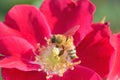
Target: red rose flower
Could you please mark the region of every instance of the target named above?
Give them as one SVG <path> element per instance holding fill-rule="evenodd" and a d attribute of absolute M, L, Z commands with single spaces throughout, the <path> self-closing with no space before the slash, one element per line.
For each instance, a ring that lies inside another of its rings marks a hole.
<path fill-rule="evenodd" d="M 110 39 L 111 34 L 108 25 L 99 23 L 96 24 L 92 24 L 92 19 L 95 7 L 90 1 L 86 0 L 55 0 L 57 1 L 51 0 L 45 0 L 40 9 L 40 10 L 34 7 L 35 6 L 25 5 L 18 5 L 12 8 L 8 13 L 5 19 L 5 21 L 0 23 L 0 54 L 1 52 L 0 61 L 0 67 L 2 67 L 2 76 L 4 80 L 46 80 L 47 77 L 50 80 L 82 80 L 80 79 L 87 80 L 101 80 L 101 77 L 103 77 L 107 76 L 110 70 L 110 65 L 111 59 L 114 54 L 114 48 L 111 44 Z M 80 65 L 79 61 L 81 61 Z"/>

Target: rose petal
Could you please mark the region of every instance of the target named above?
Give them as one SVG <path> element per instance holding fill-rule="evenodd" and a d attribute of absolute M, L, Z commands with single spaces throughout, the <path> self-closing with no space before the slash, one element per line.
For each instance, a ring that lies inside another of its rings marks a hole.
<path fill-rule="evenodd" d="M 0 39 L 6 36 L 21 36 L 19 32 L 13 29 L 8 27 L 8 26 L 1 22 L 0 23 Z"/>
<path fill-rule="evenodd" d="M 7 36 L 9 37 L 5 37 L 1 39 L 0 40 L 0 51 L 2 58 L 0 58 L 0 67 L 13 68 L 18 68 L 23 70 L 27 70 L 38 69 L 39 66 L 30 64 L 29 62 L 33 61 L 34 59 L 34 55 L 33 53 L 34 47 L 25 40 L 19 37 L 11 36 Z"/>
<path fill-rule="evenodd" d="M 81 61 L 81 65 L 86 66 L 94 70 L 99 74 L 100 74 L 100 76 L 104 78 L 105 77 L 107 76 L 110 70 L 111 59 L 114 55 L 114 49 L 110 42 L 110 34 L 111 36 L 109 28 L 107 25 L 99 23 L 95 24 L 94 24 L 91 26 L 95 29 L 85 37 L 78 46 L 77 49 L 77 54 L 79 57 Z"/>
<path fill-rule="evenodd" d="M 54 76 L 54 77 L 49 80 L 102 80 L 100 76 L 98 74 L 91 70 L 85 67 L 79 66 L 77 66 L 73 69 L 75 70 L 70 70 L 65 73 L 63 77 Z"/>
<path fill-rule="evenodd" d="M 120 78 L 120 34 L 115 34 L 111 36 L 111 42 L 112 44 L 115 48 L 116 53 L 115 58 L 112 58 L 112 61 L 115 63 L 111 65 L 112 69 L 111 67 L 111 71 L 109 75 L 107 80 L 119 80 Z"/>
<path fill-rule="evenodd" d="M 91 27 L 90 26 L 92 22 L 92 19 L 93 13 L 95 9 L 95 7 L 90 1 L 86 0 L 45 0 L 42 5 L 40 9 L 46 17 L 49 24 L 51 28 L 53 34 L 59 34 L 57 33 L 63 34 L 71 28 L 75 26 L 80 25 L 80 29 L 77 31 L 80 33 L 76 35 L 80 38 L 77 39 L 78 41 L 83 38 L 86 34 L 87 33 L 91 30 Z"/>
<path fill-rule="evenodd" d="M 5 22 L 4 23 L 11 27 L 12 28 L 13 28 L 21 32 L 21 33 L 29 42 L 35 46 L 37 45 L 35 43 L 41 42 L 39 43 L 43 44 L 47 43 L 46 42 L 44 38 L 45 37 L 49 37 L 51 34 L 49 27 L 43 15 L 39 10 L 40 9 L 35 8 L 34 6 L 26 5 L 17 5 L 13 7 L 8 13 L 5 19 Z"/>
<path fill-rule="evenodd" d="M 40 67 L 38 65 L 30 64 L 23 61 L 22 58 L 17 57 L 13 56 L 8 56 L 10 57 L 5 57 L 4 59 L 0 60 L 0 67 L 5 68 L 15 68 L 19 69 L 23 71 L 31 71 L 36 70 Z"/>
<path fill-rule="evenodd" d="M 20 56 L 26 52 L 31 49 L 34 50 L 34 47 L 30 44 L 24 39 L 19 37 L 12 36 L 8 36 L 6 37 L 5 37 L 1 39 L 0 40 L 0 53 L 5 54 L 3 55 L 14 56 Z"/>
<path fill-rule="evenodd" d="M 4 80 L 46 80 L 46 74 L 44 72 L 32 71 L 28 71 L 24 72 L 26 71 L 22 71 L 15 69 L 8 69 L 2 68 L 2 76 Z"/>

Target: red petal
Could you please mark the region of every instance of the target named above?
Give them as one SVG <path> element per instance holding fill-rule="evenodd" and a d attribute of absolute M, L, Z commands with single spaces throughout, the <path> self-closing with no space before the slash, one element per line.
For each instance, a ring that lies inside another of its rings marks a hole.
<path fill-rule="evenodd" d="M 108 26 L 103 24 L 99 24 L 101 23 L 97 24 L 93 24 L 92 27 L 95 29 L 85 37 L 78 46 L 77 49 L 77 54 L 79 57 L 81 61 L 81 65 L 86 66 L 94 70 L 99 74 L 100 74 L 101 77 L 106 77 L 108 74 L 110 70 L 111 59 L 114 55 L 114 49 L 110 42 L 110 31 Z"/>
<path fill-rule="evenodd" d="M 0 53 L 1 53 L 8 56 L 20 56 L 26 52 L 31 49 L 34 50 L 34 47 L 30 44 L 24 39 L 19 37 L 12 36 L 9 36 L 5 37 L 1 39 L 0 40 Z"/>
<path fill-rule="evenodd" d="M 0 59 L 0 67 L 13 68 L 18 68 L 24 70 L 31 70 L 32 68 L 35 69 L 37 68 L 37 70 L 39 66 L 35 65 L 33 66 L 32 64 L 28 63 L 34 59 L 33 49 L 34 50 L 33 46 L 30 44 L 25 40 L 19 37 L 11 36 L 7 36 L 9 37 L 5 37 L 1 39 L 0 40 L 0 53 L 4 55 L 2 55 L 3 57 L 4 58 Z"/>
<path fill-rule="evenodd" d="M 91 27 L 90 26 L 92 21 L 92 17 L 95 7 L 94 5 L 89 2 L 91 1 L 85 0 L 45 0 L 40 9 L 46 17 L 49 24 L 51 28 L 53 34 L 59 33 L 63 34 L 71 28 L 77 25 L 80 25 L 80 28 L 78 32 L 81 34 L 78 34 L 79 40 L 78 40 L 79 42 L 80 38 L 83 38 L 86 34 L 87 33 L 91 30 Z"/>
<path fill-rule="evenodd" d="M 114 47 L 115 47 L 115 51 L 116 53 L 115 58 L 112 58 L 112 60 L 114 63 L 115 64 L 111 65 L 112 67 L 111 71 L 108 77 L 108 80 L 118 80 L 120 79 L 120 38 L 120 34 L 114 34 L 111 38 L 111 42 Z M 119 78 L 119 79 L 118 79 L 118 78 Z"/>
<path fill-rule="evenodd" d="M 37 69 L 40 67 L 38 65 L 30 64 L 25 62 L 19 57 L 13 56 L 15 57 L 11 56 L 10 57 L 6 57 L 0 61 L 0 67 L 5 68 L 15 68 L 19 69 L 23 71 L 32 71 Z"/>
<path fill-rule="evenodd" d="M 50 30 L 48 25 L 43 15 L 39 10 L 40 9 L 35 8 L 34 6 L 26 5 L 16 5 L 18 6 L 14 6 L 8 13 L 5 19 L 5 22 L 4 23 L 11 27 L 12 28 L 13 28 L 21 32 L 22 35 L 31 43 L 36 46 L 36 44 L 34 43 L 40 42 L 42 44 L 46 43 L 46 40 L 45 42 L 44 37 L 49 37 L 50 35 Z"/>
<path fill-rule="evenodd" d="M 98 74 L 91 70 L 85 67 L 79 66 L 77 66 L 73 69 L 75 70 L 70 70 L 65 73 L 63 77 L 54 76 L 54 77 L 49 80 L 102 80 L 100 76 Z"/>
<path fill-rule="evenodd" d="M 6 36 L 21 36 L 19 32 L 10 28 L 3 23 L 0 22 L 0 39 Z"/>
<path fill-rule="evenodd" d="M 44 72 L 30 71 L 24 72 L 26 71 L 22 71 L 15 69 L 4 69 L 6 68 L 2 69 L 2 76 L 4 80 L 46 80 L 46 74 Z"/>

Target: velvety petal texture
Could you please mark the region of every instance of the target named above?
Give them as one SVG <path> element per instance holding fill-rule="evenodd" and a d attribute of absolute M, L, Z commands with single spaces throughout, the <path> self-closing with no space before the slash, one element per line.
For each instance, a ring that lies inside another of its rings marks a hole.
<path fill-rule="evenodd" d="M 85 67 L 79 66 L 75 66 L 74 70 L 69 70 L 65 73 L 63 77 L 54 76 L 53 78 L 49 79 L 50 80 L 102 80 L 102 78 L 96 73 L 90 69 L 89 69 Z"/>
<path fill-rule="evenodd" d="M 46 74 L 44 72 L 30 71 L 25 71 L 27 72 L 16 69 L 12 69 L 2 68 L 2 76 L 4 80 L 46 80 Z"/>
<path fill-rule="evenodd" d="M 30 68 L 30 64 L 26 63 L 28 60 L 28 62 L 32 61 L 34 56 L 33 52 L 34 48 L 32 45 L 22 38 L 13 36 L 8 36 L 6 37 L 5 37 L 1 39 L 0 40 L 0 53 L 1 53 L 3 58 L 0 60 L 0 67 L 9 68 L 17 68 L 21 70 L 25 70 L 23 71 L 34 69 L 39 67 L 37 66 L 32 65 Z"/>
<path fill-rule="evenodd" d="M 115 47 L 115 51 L 116 53 L 115 58 L 112 59 L 112 60 L 114 64 L 110 66 L 112 67 L 111 70 L 111 71 L 108 77 L 108 80 L 119 80 L 120 78 L 120 32 L 119 34 L 115 34 L 111 36 L 111 42 L 114 47 Z"/>
<path fill-rule="evenodd" d="M 114 49 L 110 42 L 110 34 L 111 36 L 110 30 L 108 25 L 100 23 L 97 23 L 92 25 L 93 29 L 93 31 L 86 35 L 86 36 L 77 47 L 77 54 L 79 57 L 81 61 L 81 64 L 79 64 L 90 68 L 94 70 L 99 74 L 100 74 L 100 76 L 104 78 L 104 77 L 108 77 L 107 76 L 110 71 L 111 58 L 115 55 L 114 53 Z"/>
<path fill-rule="evenodd" d="M 44 1 L 41 7 L 40 8 L 40 9 L 45 16 L 51 28 L 53 34 L 59 33 L 63 34 L 71 28 L 75 26 L 80 25 L 80 27 L 78 31 L 79 34 L 75 34 L 77 35 L 77 39 L 78 41 L 83 38 L 86 34 L 87 33 L 91 30 L 91 26 L 90 28 L 92 22 L 93 12 L 94 14 L 95 6 L 88 0 L 44 0 Z"/>
<path fill-rule="evenodd" d="M 41 45 L 46 43 L 45 39 L 43 38 L 46 37 L 50 37 L 51 33 L 48 25 L 45 19 L 43 14 L 35 7 L 30 5 L 17 5 L 15 6 L 10 10 L 6 16 L 4 23 L 10 27 L 14 29 L 15 29 L 21 33 L 24 37 L 25 38 L 32 44 L 35 46 L 36 46 L 36 43 L 40 42 L 41 44 Z"/>
<path fill-rule="evenodd" d="M 12 36 L 8 36 L 6 37 L 5 37 L 1 39 L 0 40 L 0 52 L 3 54 L 7 54 L 9 56 L 18 56 L 18 57 L 23 55 L 21 54 L 27 53 L 25 52 L 31 49 L 35 50 L 34 49 L 34 47 L 24 39 L 19 37 Z M 24 46 L 23 47 L 23 45 L 24 45 Z"/>
<path fill-rule="evenodd" d="M 20 36 L 18 37 L 23 36 L 16 30 L 14 30 L 10 28 L 6 25 L 4 23 L 0 22 L 0 39 L 7 36 Z"/>
<path fill-rule="evenodd" d="M 47 80 L 102 80 L 100 76 L 98 74 L 91 70 L 87 68 L 81 66 L 77 66 L 73 69 L 75 70 L 69 70 L 65 73 L 63 77 L 59 77 L 55 75 L 55 76 Z M 4 80 L 46 80 L 46 74 L 44 72 L 30 71 L 26 72 L 15 69 L 2 69 L 2 75 Z"/>

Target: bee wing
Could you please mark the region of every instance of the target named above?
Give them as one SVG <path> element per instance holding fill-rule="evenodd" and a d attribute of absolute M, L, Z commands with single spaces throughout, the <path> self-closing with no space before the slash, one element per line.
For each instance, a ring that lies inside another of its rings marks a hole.
<path fill-rule="evenodd" d="M 78 26 L 75 26 L 70 29 L 66 32 L 65 31 L 64 35 L 69 36 L 71 36 L 75 34 L 78 29 L 79 29 L 80 25 L 76 25 Z"/>

